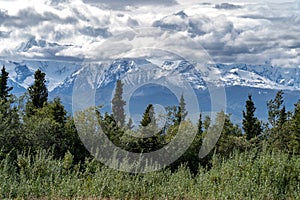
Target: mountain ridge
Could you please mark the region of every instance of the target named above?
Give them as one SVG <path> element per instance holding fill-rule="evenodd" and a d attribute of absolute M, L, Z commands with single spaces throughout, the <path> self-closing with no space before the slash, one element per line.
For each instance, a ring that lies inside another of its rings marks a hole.
<path fill-rule="evenodd" d="M 89 63 L 69 62 L 47 61 L 24 61 L 20 62 L 6 61 L 0 61 L 0 63 L 6 65 L 7 70 L 10 74 L 9 85 L 14 87 L 13 93 L 19 96 L 26 91 L 27 87 L 33 83 L 33 74 L 36 69 L 40 69 L 46 73 L 47 86 L 49 87 L 49 95 L 50 99 L 59 95 L 68 112 L 72 112 L 72 94 L 75 80 L 78 76 L 86 73 L 87 77 L 85 81 L 97 88 L 96 97 L 96 104 L 106 104 L 105 110 L 109 112 L 110 106 L 110 102 L 113 92 L 116 80 L 122 79 L 126 85 L 131 85 L 145 83 L 150 79 L 154 83 L 167 81 L 167 85 L 169 84 L 180 89 L 182 85 L 181 81 L 189 83 L 197 95 L 204 111 L 209 111 L 210 103 L 210 95 L 207 89 L 207 84 L 223 85 L 226 92 L 227 100 L 227 110 L 237 118 L 241 118 L 241 110 L 248 94 L 254 94 L 254 99 L 257 99 L 258 115 L 262 115 L 262 118 L 266 119 L 266 102 L 275 96 L 276 91 L 281 90 L 286 91 L 288 107 L 290 110 L 300 96 L 300 68 L 290 68 L 274 67 L 268 62 L 260 65 L 238 64 L 208 64 L 208 71 L 218 74 L 219 78 L 211 81 L 206 73 L 198 70 L 191 64 L 183 60 L 166 60 L 154 61 L 154 59 L 137 58 L 117 59 L 110 63 Z M 146 93 L 154 95 L 156 91 L 151 90 L 160 90 L 157 86 L 150 86 L 140 90 L 138 94 L 143 94 L 147 100 L 154 99 Z M 167 94 L 165 89 L 161 88 L 161 91 L 157 91 L 158 96 Z M 165 105 L 170 102 L 177 102 L 173 100 L 165 100 L 161 103 Z M 145 100 L 141 105 L 140 111 L 149 102 Z M 167 96 L 159 96 L 162 98 L 167 98 Z M 137 104 L 138 100 L 132 100 Z M 136 95 L 134 98 L 139 99 Z"/>

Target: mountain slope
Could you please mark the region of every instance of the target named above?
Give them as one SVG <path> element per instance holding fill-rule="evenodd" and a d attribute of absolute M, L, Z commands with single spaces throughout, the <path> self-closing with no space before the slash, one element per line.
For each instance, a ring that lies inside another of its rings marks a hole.
<path fill-rule="evenodd" d="M 13 93 L 19 95 L 23 93 L 27 87 L 33 83 L 33 75 L 35 70 L 39 68 L 46 73 L 47 84 L 50 92 L 50 98 L 60 96 L 68 111 L 72 112 L 72 95 L 74 88 L 74 82 L 79 76 L 86 82 L 97 89 L 95 100 L 97 104 L 104 104 L 104 111 L 110 111 L 110 101 L 113 94 L 114 86 L 116 80 L 121 79 L 126 87 L 137 88 L 133 92 L 128 104 L 135 107 L 129 109 L 134 113 L 142 113 L 145 106 L 149 103 L 153 103 L 160 104 L 164 106 L 177 104 L 177 98 L 168 87 L 178 88 L 184 93 L 186 93 L 183 84 L 184 82 L 189 83 L 195 92 L 198 98 L 200 107 L 202 111 L 207 112 L 210 110 L 210 96 L 206 86 L 209 80 L 206 73 L 197 70 L 190 63 L 180 60 L 160 60 L 154 59 L 137 58 L 135 59 L 118 59 L 109 64 L 101 63 L 87 63 L 67 62 L 45 61 L 23 61 L 19 62 L 1 61 L 0 64 L 5 64 L 10 75 L 9 84 L 14 87 Z M 249 93 L 252 94 L 257 107 L 257 115 L 266 120 L 266 102 L 273 97 L 278 90 L 284 90 L 286 98 L 287 108 L 292 109 L 293 105 L 300 97 L 300 68 L 285 68 L 275 67 L 267 62 L 261 65 L 234 64 L 228 65 L 222 64 L 208 65 L 209 71 L 219 74 L 220 79 L 213 81 L 213 84 L 224 84 L 227 98 L 227 111 L 233 114 L 236 119 L 241 118 L 241 113 L 244 107 L 244 103 Z"/>

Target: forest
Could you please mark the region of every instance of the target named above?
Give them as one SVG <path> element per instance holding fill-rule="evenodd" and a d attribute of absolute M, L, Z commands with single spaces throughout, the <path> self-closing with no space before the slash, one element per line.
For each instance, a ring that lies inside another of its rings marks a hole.
<path fill-rule="evenodd" d="M 198 124 L 194 124 L 188 119 L 184 96 L 182 95 L 178 104 L 166 108 L 166 122 L 163 128 L 159 128 L 153 104 L 149 104 L 145 109 L 141 122 L 137 127 L 133 126 L 132 119 L 127 120 L 124 109 L 126 102 L 122 99 L 123 89 L 121 80 L 117 81 L 112 101 L 112 113 L 101 111 L 101 105 L 72 115 L 66 111 L 59 97 L 49 100 L 46 84 L 46 74 L 39 70 L 34 73 L 34 82 L 23 96 L 17 97 L 10 93 L 13 88 L 8 86 L 8 79 L 9 75 L 3 65 L 0 75 L 0 199 L 11 198 L 29 199 L 34 198 L 67 199 L 207 199 L 300 199 L 300 99 L 296 101 L 293 110 L 286 110 L 283 98 L 284 92 L 280 91 L 271 99 L 267 102 L 268 114 L 268 121 L 264 122 L 255 116 L 256 106 L 250 93 L 242 111 L 243 118 L 240 126 L 232 122 L 229 114 L 222 111 L 218 113 L 215 122 L 211 123 L 210 117 L 199 114 Z M 197 132 L 191 144 L 184 153 L 176 161 L 160 170 L 146 173 L 135 173 L 123 172 L 109 168 L 89 153 L 97 149 L 87 149 L 85 144 L 89 143 L 93 148 L 102 143 L 98 141 L 96 136 L 89 129 L 78 131 L 77 122 L 95 124 L 93 128 L 102 130 L 113 144 L 127 151 L 141 154 L 156 151 L 173 141 L 179 129 Z M 209 130 L 217 130 L 221 123 L 222 127 L 220 138 L 210 153 L 203 158 L 198 157 L 199 151 Z M 152 132 L 156 133 L 148 137 L 133 137 L 137 135 L 146 135 Z M 88 140 L 83 142 L 81 134 L 89 135 Z"/>

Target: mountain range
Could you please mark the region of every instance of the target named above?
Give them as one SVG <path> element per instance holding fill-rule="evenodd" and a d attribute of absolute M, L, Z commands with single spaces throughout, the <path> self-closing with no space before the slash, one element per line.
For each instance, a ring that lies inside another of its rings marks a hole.
<path fill-rule="evenodd" d="M 198 99 L 200 110 L 204 112 L 209 112 L 211 104 L 209 91 L 207 84 L 211 84 L 219 86 L 223 85 L 226 93 L 226 112 L 231 113 L 234 121 L 240 122 L 241 117 L 248 94 L 252 95 L 257 108 L 256 115 L 265 121 L 267 118 L 267 111 L 266 102 L 275 96 L 277 90 L 284 90 L 284 96 L 287 109 L 293 109 L 293 104 L 297 102 L 300 97 L 300 68 L 285 68 L 272 66 L 269 62 L 259 65 L 237 64 L 211 64 L 206 66 L 209 71 L 217 74 L 220 78 L 213 80 L 209 80 L 204 72 L 196 69 L 193 65 L 186 61 L 182 60 L 159 60 L 152 58 L 129 58 L 115 60 L 110 63 L 86 63 L 75 61 L 71 62 L 53 61 L 38 61 L 34 60 L 12 61 L 2 60 L 0 63 L 6 66 L 10 76 L 9 85 L 14 86 L 13 93 L 18 96 L 22 95 L 26 90 L 34 81 L 33 75 L 36 70 L 39 69 L 46 73 L 46 79 L 50 98 L 57 96 L 61 97 L 63 103 L 68 111 L 72 113 L 72 93 L 74 89 L 74 83 L 79 76 L 93 87 L 96 87 L 96 93 L 95 100 L 96 104 L 103 104 L 104 111 L 110 111 L 110 102 L 115 85 L 116 80 L 121 79 L 125 86 L 136 87 L 128 102 L 131 115 L 136 115 L 140 117 L 148 103 L 152 103 L 163 106 L 176 105 L 178 101 L 171 88 L 177 88 L 185 96 L 187 90 L 182 82 L 188 82 Z"/>

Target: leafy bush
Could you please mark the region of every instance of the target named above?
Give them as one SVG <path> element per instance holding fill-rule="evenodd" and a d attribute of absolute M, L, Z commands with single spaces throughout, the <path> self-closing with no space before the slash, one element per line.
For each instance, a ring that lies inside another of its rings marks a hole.
<path fill-rule="evenodd" d="M 212 161 L 212 168 L 208 170 L 200 166 L 197 175 L 191 174 L 190 170 L 183 165 L 173 172 L 168 169 L 144 174 L 133 174 L 116 171 L 106 167 L 94 159 L 87 159 L 83 164 L 72 165 L 73 155 L 67 152 L 64 158 L 60 159 L 54 159 L 51 151 L 44 151 L 40 150 L 35 156 L 28 153 L 18 154 L 16 162 L 12 159 L 10 155 L 1 156 L 0 167 L 0 198 L 77 198 L 99 198 L 122 199 L 296 199 L 300 197 L 300 156 L 264 150 L 263 152 L 255 151 L 241 153 L 235 152 L 227 161 L 217 155 L 213 155 Z"/>

